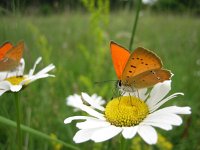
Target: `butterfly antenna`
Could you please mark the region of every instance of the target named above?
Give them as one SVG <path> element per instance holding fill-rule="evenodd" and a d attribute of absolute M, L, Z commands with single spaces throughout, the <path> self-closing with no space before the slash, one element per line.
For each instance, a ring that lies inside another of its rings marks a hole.
<path fill-rule="evenodd" d="M 107 80 L 103 81 L 97 81 L 93 83 L 95 84 L 99 84 L 111 82 L 117 82 L 117 80 Z"/>

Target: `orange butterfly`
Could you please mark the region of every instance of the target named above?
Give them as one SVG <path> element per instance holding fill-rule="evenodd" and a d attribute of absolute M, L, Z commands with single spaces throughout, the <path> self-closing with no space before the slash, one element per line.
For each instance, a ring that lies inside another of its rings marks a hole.
<path fill-rule="evenodd" d="M 15 69 L 19 64 L 23 54 L 24 48 L 24 42 L 20 42 L 15 46 L 14 46 L 9 42 L 7 42 L 3 44 L 0 48 L 0 71 L 9 71 Z"/>
<path fill-rule="evenodd" d="M 125 91 L 130 91 L 128 92 L 134 91 L 137 89 L 150 87 L 160 82 L 162 82 L 171 78 L 171 72 L 162 68 L 162 63 L 160 59 L 157 55 L 150 51 L 141 47 L 136 48 L 131 54 L 128 50 L 116 43 L 112 41 L 111 40 L 110 46 L 113 64 L 114 64 L 114 68 L 116 72 L 118 79 L 118 84 L 119 88 Z"/>

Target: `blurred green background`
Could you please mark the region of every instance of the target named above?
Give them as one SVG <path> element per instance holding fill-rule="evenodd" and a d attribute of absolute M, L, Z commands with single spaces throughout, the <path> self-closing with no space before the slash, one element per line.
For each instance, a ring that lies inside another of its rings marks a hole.
<path fill-rule="evenodd" d="M 42 56 L 43 60 L 37 69 L 41 69 L 50 63 L 56 64 L 56 68 L 52 73 L 56 75 L 56 78 L 50 78 L 37 81 L 21 92 L 22 118 L 22 123 L 26 125 L 50 135 L 53 135 L 66 142 L 75 145 L 81 149 L 94 149 L 96 150 L 105 149 L 105 142 L 96 144 L 90 141 L 82 144 L 75 144 L 72 139 L 77 130 L 74 123 L 68 125 L 64 125 L 63 120 L 67 117 L 80 114 L 73 112 L 72 108 L 65 105 L 67 96 L 76 93 L 86 92 L 90 94 L 96 93 L 108 101 L 114 94 L 115 86 L 114 82 L 99 83 L 95 84 L 96 81 L 117 80 L 111 60 L 109 45 L 110 41 L 112 40 L 128 48 L 130 40 L 137 2 L 136 0 L 71 0 L 37 0 L 33 1 L 27 0 L 1 0 L 0 5 L 0 43 L 2 44 L 6 41 L 10 41 L 16 44 L 21 40 L 25 40 L 26 48 L 24 54 L 26 65 L 26 73 L 30 70 L 38 56 Z M 178 92 L 184 92 L 185 96 L 176 98 L 165 105 L 191 106 L 192 110 L 192 115 L 188 116 L 183 116 L 183 125 L 178 127 L 169 132 L 158 129 L 159 135 L 159 141 L 157 145 L 151 146 L 146 145 L 137 135 L 131 142 L 133 143 L 131 149 L 136 150 L 145 149 L 178 149 L 183 150 L 192 149 L 196 150 L 200 149 L 200 134 L 198 133 L 200 125 L 200 93 L 200 1 L 196 0 L 144 0 L 140 12 L 138 25 L 133 46 L 134 48 L 141 46 L 156 52 L 162 59 L 165 68 L 170 69 L 174 74 L 172 81 L 172 91 L 169 93 Z M 52 143 L 27 133 L 23 131 L 23 145 L 26 150 L 53 150 L 68 149 L 58 144 Z M 0 150 L 16 150 L 16 129 L 0 123 Z M 0 115 L 15 121 L 15 112 L 14 97 L 11 93 L 7 93 L 0 97 Z M 110 149 L 117 149 L 116 138 L 110 142 L 112 142 Z"/>

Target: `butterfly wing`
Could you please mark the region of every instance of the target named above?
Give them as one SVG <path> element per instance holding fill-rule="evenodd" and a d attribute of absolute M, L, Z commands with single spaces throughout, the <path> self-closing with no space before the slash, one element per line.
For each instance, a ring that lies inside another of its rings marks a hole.
<path fill-rule="evenodd" d="M 9 42 L 5 42 L 0 48 L 0 60 L 2 60 L 5 56 L 5 54 L 14 46 Z"/>
<path fill-rule="evenodd" d="M 117 75 L 118 79 L 121 80 L 122 74 L 123 71 L 130 56 L 130 52 L 123 47 L 112 41 L 111 40 L 110 46 L 111 54 L 114 67 L 115 70 Z"/>
<path fill-rule="evenodd" d="M 20 42 L 16 45 L 18 46 L 13 47 L 9 50 L 7 52 L 4 57 L 0 60 L 0 71 L 4 71 L 11 70 L 18 66 L 20 62 L 20 60 L 22 57 L 24 49 L 24 42 Z"/>
<path fill-rule="evenodd" d="M 166 80 L 170 80 L 170 79 L 172 75 L 170 71 L 168 70 L 160 69 L 155 70 L 147 71 L 138 75 L 133 77 L 129 80 L 132 87 L 138 89 L 143 88 L 150 87 L 160 82 L 162 82 Z"/>
<path fill-rule="evenodd" d="M 127 85 L 131 85 L 133 81 L 132 81 L 134 77 L 143 73 L 147 71 L 154 70 L 156 70 L 162 68 L 162 63 L 160 59 L 157 55 L 150 51 L 141 47 L 138 47 L 130 56 L 124 69 L 122 76 L 122 83 Z"/>

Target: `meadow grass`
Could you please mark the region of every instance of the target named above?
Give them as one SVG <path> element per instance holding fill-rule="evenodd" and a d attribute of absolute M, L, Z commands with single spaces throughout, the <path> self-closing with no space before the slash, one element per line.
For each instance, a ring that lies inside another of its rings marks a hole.
<path fill-rule="evenodd" d="M 133 21 L 134 12 L 120 11 L 119 12 L 111 13 L 109 17 L 109 23 L 101 29 L 100 34 L 94 34 L 90 22 L 89 14 L 78 12 L 68 12 L 64 14 L 47 16 L 13 16 L 1 17 L 0 30 L 0 43 L 10 41 L 16 44 L 19 40 L 24 40 L 26 44 L 24 55 L 26 63 L 26 73 L 31 68 L 37 57 L 42 56 L 44 62 L 37 67 L 44 67 L 50 63 L 54 63 L 57 67 L 53 73 L 57 77 L 37 81 L 25 89 L 21 94 L 21 101 L 23 116 L 22 123 L 33 128 L 41 131 L 50 135 L 52 133 L 65 142 L 73 144 L 72 138 L 76 131 L 75 124 L 64 125 L 63 120 L 67 117 L 77 114 L 70 108 L 65 105 L 65 97 L 74 93 L 87 92 L 90 94 L 96 93 L 108 100 L 113 96 L 114 82 L 95 84 L 94 81 L 101 81 L 117 79 L 112 65 L 109 47 L 110 39 L 128 48 L 130 40 Z M 167 105 L 171 104 L 183 106 L 188 105 L 192 107 L 192 116 L 184 116 L 184 121 L 182 126 L 176 127 L 173 131 L 169 132 L 159 130 L 162 135 L 172 144 L 174 149 L 200 149 L 199 141 L 200 136 L 197 132 L 200 125 L 199 113 L 200 105 L 199 101 L 200 97 L 200 85 L 200 22 L 199 18 L 184 15 L 180 16 L 169 14 L 154 14 L 147 12 L 141 12 L 134 42 L 132 47 L 142 46 L 155 52 L 161 57 L 165 68 L 169 69 L 174 73 L 171 93 L 176 92 L 185 92 L 184 97 L 179 97 L 175 100 L 167 103 Z M 15 149 L 15 136 L 16 132 L 14 128 L 0 124 L 0 149 Z M 0 115 L 8 118 L 16 121 L 15 114 L 14 97 L 10 92 L 1 96 Z M 40 150 L 51 149 L 55 149 L 53 144 L 24 132 L 23 133 L 23 144 L 31 150 L 35 149 Z M 93 142 L 88 142 L 83 144 L 75 145 L 83 149 L 105 149 L 105 144 L 93 144 Z M 96 44 L 95 39 L 103 39 L 100 46 Z M 158 148 L 158 146 L 154 146 L 150 148 Z"/>

